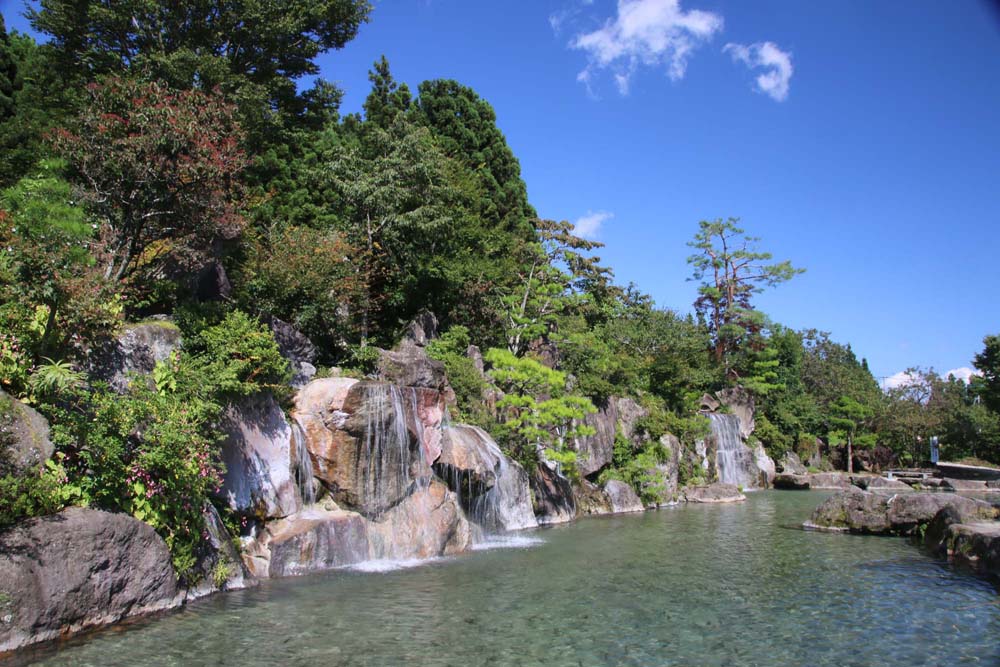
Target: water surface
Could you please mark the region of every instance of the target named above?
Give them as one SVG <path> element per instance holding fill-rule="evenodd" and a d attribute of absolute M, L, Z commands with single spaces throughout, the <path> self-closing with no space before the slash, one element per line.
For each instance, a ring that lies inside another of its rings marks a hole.
<path fill-rule="evenodd" d="M 218 595 L 163 616 L 95 634 L 16 659 L 17 665 L 129 666 L 318 666 L 637 665 L 762 665 L 1000 665 L 1000 599 L 991 583 L 931 559 L 903 539 L 805 532 L 796 528 L 828 493 L 771 491 L 751 494 L 743 505 L 683 506 L 643 514 L 586 519 L 570 525 L 518 534 L 519 539 L 456 557 L 399 569 L 388 563 L 306 577 L 270 581 L 253 590 Z"/>

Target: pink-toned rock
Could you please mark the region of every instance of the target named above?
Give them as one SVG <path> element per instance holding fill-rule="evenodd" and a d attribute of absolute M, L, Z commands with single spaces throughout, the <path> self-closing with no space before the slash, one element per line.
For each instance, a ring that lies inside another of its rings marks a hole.
<path fill-rule="evenodd" d="M 244 561 L 249 571 L 257 578 L 277 577 L 304 574 L 362 562 L 370 558 L 368 531 L 369 522 L 360 514 L 336 509 L 332 510 L 313 509 L 269 524 L 261 534 L 244 549 Z"/>
<path fill-rule="evenodd" d="M 369 533 L 372 557 L 379 559 L 403 559 L 435 557 L 459 553 L 467 549 L 471 540 L 470 526 L 460 507 L 457 496 L 438 480 L 431 480 L 427 486 L 419 488 L 397 505 L 369 524 Z"/>

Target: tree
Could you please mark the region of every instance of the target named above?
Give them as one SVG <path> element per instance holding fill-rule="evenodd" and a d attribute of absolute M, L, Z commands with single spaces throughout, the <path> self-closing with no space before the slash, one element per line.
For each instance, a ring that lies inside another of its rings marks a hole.
<path fill-rule="evenodd" d="M 847 448 L 847 471 L 853 474 L 853 452 L 856 439 L 859 431 L 867 426 L 868 420 L 873 416 L 870 409 L 849 396 L 841 396 L 831 407 L 830 421 L 835 433 L 842 434 L 846 440 Z"/>
<path fill-rule="evenodd" d="M 12 50 L 10 39 L 7 33 L 3 17 L 0 14 L 0 123 L 14 116 L 15 110 L 15 103 L 14 99 L 15 93 L 23 86 L 18 73 L 18 66 Z"/>
<path fill-rule="evenodd" d="M 390 71 L 388 60 L 384 55 L 373 65 L 373 70 L 369 70 L 369 80 L 373 86 L 363 106 L 366 121 L 383 128 L 389 128 L 395 120 L 397 115 L 409 111 L 412 104 L 412 95 L 408 87 L 405 83 L 398 85 Z"/>
<path fill-rule="evenodd" d="M 70 163 L 72 175 L 79 185 L 88 210 L 98 220 L 105 278 L 122 281 L 140 269 L 160 269 L 167 258 L 177 261 L 201 258 L 217 238 L 232 238 L 243 226 L 240 175 L 247 161 L 239 145 L 242 138 L 234 107 L 217 94 L 194 91 L 173 92 L 160 84 L 113 78 L 89 87 L 90 101 L 71 128 L 56 132 L 53 145 Z"/>
<path fill-rule="evenodd" d="M 1000 413 L 1000 335 L 988 335 L 983 339 L 984 350 L 975 356 L 973 364 L 981 374 L 981 378 L 974 378 L 975 386 L 981 399 L 991 410 Z"/>
<path fill-rule="evenodd" d="M 244 122 L 255 135 L 274 123 L 295 124 L 323 94 L 322 85 L 311 94 L 297 92 L 297 80 L 318 74 L 315 58 L 327 50 L 343 47 L 369 18 L 371 6 L 366 0 L 249 0 L 233 3 L 210 0 L 175 0 L 167 6 L 157 0 L 117 0 L 112 3 L 89 0 L 41 0 L 40 7 L 27 13 L 35 29 L 50 35 L 58 56 L 57 65 L 69 79 L 85 84 L 104 74 L 141 73 L 149 79 L 160 79 L 175 87 L 208 90 L 218 87 L 241 101 Z"/>
<path fill-rule="evenodd" d="M 565 221 L 537 220 L 538 242 L 525 246 L 525 255 L 512 289 L 500 296 L 505 319 L 505 330 L 508 350 L 515 355 L 523 353 L 529 343 L 548 332 L 558 316 L 584 300 L 584 284 L 606 280 L 610 271 L 598 264 L 600 257 L 588 257 L 583 254 L 604 244 L 574 236 L 572 224 Z"/>
<path fill-rule="evenodd" d="M 687 260 L 694 267 L 693 279 L 701 281 L 699 296 L 694 305 L 700 317 L 705 318 L 713 337 L 712 350 L 717 363 L 723 365 L 728 375 L 733 375 L 734 371 L 732 356 L 745 341 L 761 329 L 763 321 L 761 314 L 754 310 L 751 304 L 752 296 L 763 291 L 764 287 L 771 287 L 787 281 L 805 270 L 793 268 L 789 261 L 772 264 L 764 263 L 772 259 L 772 254 L 754 250 L 758 238 L 745 235 L 744 230 L 737 226 L 738 218 L 701 222 L 699 231 L 688 245 L 698 251 Z"/>
<path fill-rule="evenodd" d="M 492 366 L 488 373 L 504 394 L 497 402 L 501 439 L 507 446 L 510 453 L 526 467 L 530 467 L 540 455 L 564 465 L 568 474 L 574 475 L 575 453 L 567 446 L 575 438 L 593 434 L 595 430 L 583 423 L 584 416 L 597 411 L 588 399 L 566 392 L 566 374 L 547 367 L 533 359 L 517 357 L 509 351 L 494 348 L 488 351 L 483 359 Z"/>

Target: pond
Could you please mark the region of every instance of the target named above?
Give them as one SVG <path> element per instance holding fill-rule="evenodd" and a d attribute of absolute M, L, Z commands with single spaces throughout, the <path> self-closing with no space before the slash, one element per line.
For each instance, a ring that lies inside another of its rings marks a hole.
<path fill-rule="evenodd" d="M 746 504 L 681 506 L 643 514 L 589 518 L 564 526 L 522 533 L 502 543 L 454 558 L 414 564 L 373 563 L 357 569 L 266 582 L 255 589 L 223 594 L 190 604 L 180 611 L 101 632 L 18 657 L 13 664 L 95 666 L 290 666 L 663 665 L 944 665 L 979 664 L 1000 665 L 1000 601 L 992 584 L 927 556 L 904 539 L 807 532 L 797 528 L 827 493 L 770 491 L 749 494 Z"/>

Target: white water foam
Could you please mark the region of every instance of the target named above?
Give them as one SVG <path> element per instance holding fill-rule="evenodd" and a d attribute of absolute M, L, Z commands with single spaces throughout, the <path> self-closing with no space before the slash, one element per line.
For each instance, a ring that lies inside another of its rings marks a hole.
<path fill-rule="evenodd" d="M 517 549 L 534 547 L 546 543 L 541 538 L 518 535 L 510 535 L 506 536 L 496 535 L 488 535 L 483 541 L 475 543 L 471 546 L 471 550 L 476 551 L 498 549 Z"/>
<path fill-rule="evenodd" d="M 420 559 L 419 558 L 403 559 L 379 559 L 364 561 L 347 566 L 345 569 L 359 572 L 370 573 L 384 573 L 408 569 L 441 561 L 446 559 L 440 557 Z"/>

